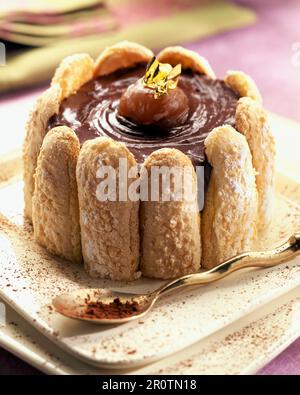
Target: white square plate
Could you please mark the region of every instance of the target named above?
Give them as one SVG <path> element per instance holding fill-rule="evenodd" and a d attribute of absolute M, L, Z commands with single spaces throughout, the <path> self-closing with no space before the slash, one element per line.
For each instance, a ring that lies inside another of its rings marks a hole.
<path fill-rule="evenodd" d="M 112 373 L 125 374 L 159 374 L 163 375 L 170 374 L 252 374 L 274 358 L 300 335 L 300 286 L 294 290 L 258 309 L 248 315 L 180 352 L 174 354 L 144 368 L 125 371 L 113 371 L 90 366 L 66 353 L 35 329 L 6 304 L 6 325 L 0 328 L 0 346 L 8 350 L 38 369 L 47 374 L 108 374 Z"/>
<path fill-rule="evenodd" d="M 131 368 L 161 359 L 193 345 L 208 336 L 223 328 L 300 285 L 300 258 L 288 263 L 268 270 L 254 270 L 237 273 L 221 282 L 200 288 L 186 291 L 162 300 L 144 319 L 115 327 L 102 327 L 67 319 L 53 312 L 49 306 L 53 297 L 59 293 L 79 287 L 105 287 L 124 288 L 128 291 L 143 292 L 158 286 L 158 281 L 143 279 L 131 284 L 123 284 L 91 279 L 85 274 L 82 268 L 49 255 L 33 241 L 30 227 L 23 223 L 22 210 L 23 206 L 22 185 L 20 181 L 12 180 L 0 188 L 0 296 L 32 325 L 60 347 L 86 363 L 113 368 Z M 271 231 L 262 237 L 257 248 L 272 247 L 283 241 L 300 226 L 300 207 L 299 158 L 296 148 L 300 146 L 300 135 L 296 130 L 296 125 L 273 115 L 272 122 L 278 144 L 277 204 Z"/>

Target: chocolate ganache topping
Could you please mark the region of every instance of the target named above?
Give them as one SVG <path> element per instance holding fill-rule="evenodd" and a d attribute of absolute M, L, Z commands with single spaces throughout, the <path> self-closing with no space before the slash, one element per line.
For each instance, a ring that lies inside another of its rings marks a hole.
<path fill-rule="evenodd" d="M 166 123 L 162 125 L 158 123 L 148 124 L 139 124 L 120 115 L 118 110 L 121 98 L 129 86 L 137 82 L 145 74 L 145 65 L 140 65 L 133 69 L 124 69 L 107 76 L 100 77 L 85 84 L 74 94 L 62 102 L 58 114 L 53 116 L 48 122 L 48 130 L 56 126 L 65 125 L 73 129 L 77 135 L 82 145 L 86 140 L 101 136 L 106 136 L 125 143 L 127 147 L 134 155 L 138 163 L 142 163 L 147 156 L 155 150 L 163 147 L 177 148 L 189 156 L 194 165 L 200 165 L 205 161 L 204 140 L 213 128 L 226 124 L 234 126 L 235 122 L 235 114 L 238 96 L 220 80 L 214 80 L 204 75 L 200 75 L 189 71 L 184 71 L 181 75 L 178 83 L 178 87 L 188 99 L 188 114 L 176 125 Z"/>

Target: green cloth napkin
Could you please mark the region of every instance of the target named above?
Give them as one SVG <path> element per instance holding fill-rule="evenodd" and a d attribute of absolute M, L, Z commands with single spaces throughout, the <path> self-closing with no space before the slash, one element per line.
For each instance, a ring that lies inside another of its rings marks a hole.
<path fill-rule="evenodd" d="M 25 52 L 8 61 L 7 65 L 0 68 L 0 92 L 38 84 L 51 78 L 55 69 L 63 57 L 74 53 L 87 52 L 96 57 L 106 47 L 122 40 L 136 41 L 148 47 L 158 49 L 166 46 L 179 44 L 247 25 L 255 21 L 255 14 L 250 10 L 225 1 L 215 1 L 205 5 L 201 5 L 183 12 L 160 18 L 121 29 L 117 31 L 59 41 L 57 43 Z"/>
<path fill-rule="evenodd" d="M 85 35 L 98 34 L 117 28 L 118 24 L 115 17 L 111 12 L 104 0 L 82 0 L 78 1 L 68 0 L 61 2 L 46 0 L 27 4 L 22 9 L 22 3 L 17 11 L 13 8 L 9 8 L 5 11 L 0 12 L 0 40 L 4 40 L 7 42 L 21 44 L 29 46 L 42 46 L 51 44 L 63 39 L 68 39 Z"/>
<path fill-rule="evenodd" d="M 28 13 L 37 13 L 35 14 L 50 13 L 59 14 L 66 13 L 71 13 L 75 11 L 80 8 L 85 8 L 99 3 L 99 0 L 25 0 L 27 1 L 22 0 L 20 1 L 13 1 L 11 5 L 11 3 L 0 5 L 0 18 L 5 18 L 9 14 L 13 13 L 16 15 L 23 15 L 25 11 Z"/>

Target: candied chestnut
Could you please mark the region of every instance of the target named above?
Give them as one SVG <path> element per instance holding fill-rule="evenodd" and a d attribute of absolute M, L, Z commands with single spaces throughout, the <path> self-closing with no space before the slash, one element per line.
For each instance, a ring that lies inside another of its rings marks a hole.
<path fill-rule="evenodd" d="M 129 119 L 138 124 L 143 125 L 154 125 L 163 128 L 170 128 L 182 125 L 186 122 L 189 112 L 189 102 L 187 97 L 183 91 L 178 86 L 174 89 L 170 89 L 167 93 L 157 97 L 154 94 L 153 90 L 148 87 L 144 84 L 142 79 L 140 79 L 128 87 L 121 97 L 118 109 L 119 115 Z"/>

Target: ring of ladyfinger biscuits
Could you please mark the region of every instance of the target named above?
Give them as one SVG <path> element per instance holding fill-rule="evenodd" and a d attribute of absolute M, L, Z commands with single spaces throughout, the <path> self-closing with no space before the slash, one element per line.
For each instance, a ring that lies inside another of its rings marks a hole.
<path fill-rule="evenodd" d="M 206 159 L 212 168 L 211 175 L 205 195 L 204 210 L 200 213 L 197 201 L 131 201 L 99 201 L 96 195 L 98 166 L 108 165 L 118 171 L 119 158 L 125 158 L 132 167 L 137 163 L 136 153 L 126 139 L 124 143 L 105 135 L 101 137 L 93 136 L 85 142 L 80 141 L 79 136 L 68 122 L 49 130 L 50 120 L 59 114 L 66 100 L 84 94 L 87 85 L 100 78 L 110 77 L 146 64 L 154 57 L 152 51 L 135 43 L 121 42 L 103 51 L 95 62 L 86 54 L 74 55 L 64 59 L 56 71 L 49 89 L 42 94 L 29 117 L 23 153 L 24 161 L 24 180 L 25 214 L 33 223 L 35 239 L 52 253 L 77 263 L 83 259 L 86 270 L 92 276 L 122 280 L 133 280 L 139 277 L 141 272 L 144 276 L 167 279 L 198 271 L 201 265 L 205 268 L 211 268 L 225 259 L 242 251 L 251 249 L 257 229 L 262 229 L 270 223 L 273 199 L 275 150 L 273 137 L 262 106 L 259 91 L 251 78 L 240 72 L 229 72 L 221 84 L 236 95 L 235 119 L 231 125 L 219 125 L 208 132 L 205 142 Z M 194 167 L 187 153 L 162 143 L 161 149 L 154 148 L 142 155 L 140 178 L 154 166 L 176 167 L 190 169 L 192 176 L 192 183 L 195 189 L 199 187 Z M 184 72 L 204 75 L 207 81 L 215 79 L 215 75 L 207 60 L 193 52 L 180 47 L 168 47 L 157 55 L 158 62 L 167 63 L 174 67 L 179 63 Z M 137 176 L 125 180 L 129 185 L 136 180 Z"/>

